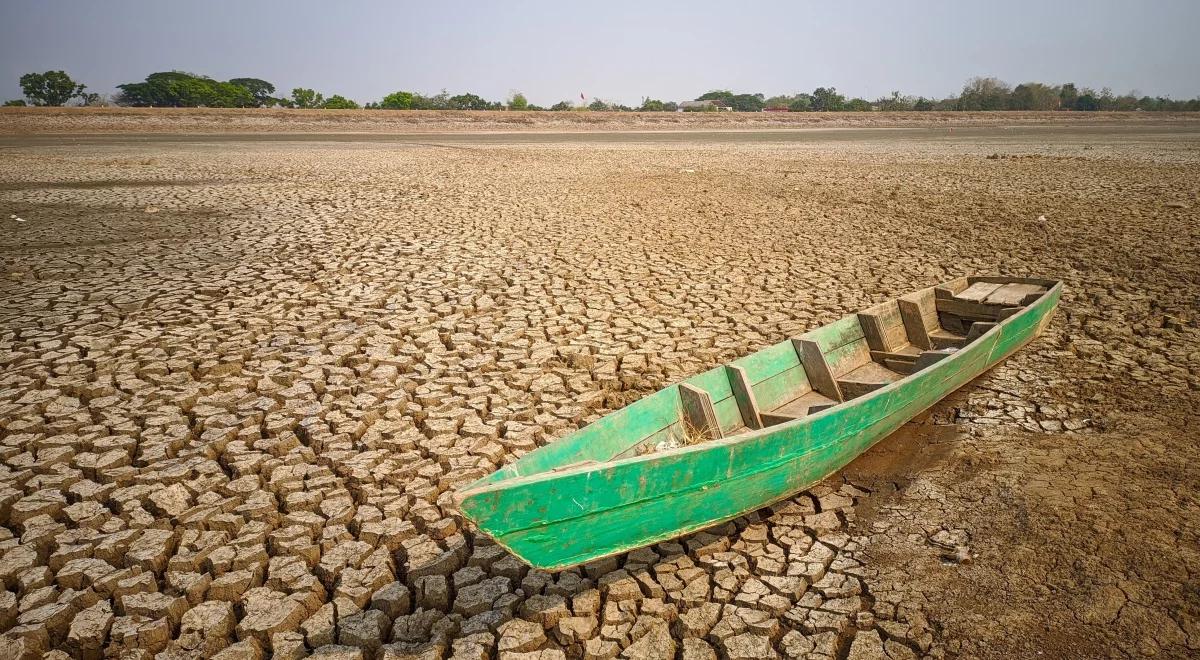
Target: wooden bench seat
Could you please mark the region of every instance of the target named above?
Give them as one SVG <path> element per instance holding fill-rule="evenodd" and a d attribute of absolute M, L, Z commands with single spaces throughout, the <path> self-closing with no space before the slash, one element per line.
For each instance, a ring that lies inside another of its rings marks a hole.
<path fill-rule="evenodd" d="M 885 386 L 904 377 L 905 376 L 874 361 L 870 361 L 841 376 L 837 380 L 840 389 L 847 400 L 853 399 Z"/>
<path fill-rule="evenodd" d="M 765 414 L 767 415 L 789 419 L 799 419 L 834 405 L 838 402 L 817 392 L 812 391 Z"/>
<path fill-rule="evenodd" d="M 714 440 L 799 419 L 886 386 L 943 360 L 997 326 L 999 322 L 1048 290 L 1040 281 L 985 277 L 961 278 L 874 306 L 695 377 L 680 386 L 680 426 L 688 436 Z"/>
<path fill-rule="evenodd" d="M 1033 284 L 1013 283 L 1000 286 L 984 299 L 985 304 L 1007 307 L 1027 305 L 1047 291 L 1046 287 Z"/>

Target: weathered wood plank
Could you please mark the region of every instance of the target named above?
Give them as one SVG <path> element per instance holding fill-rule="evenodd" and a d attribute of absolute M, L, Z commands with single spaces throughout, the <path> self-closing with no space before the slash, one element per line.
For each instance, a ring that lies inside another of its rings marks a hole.
<path fill-rule="evenodd" d="M 745 427 L 745 423 L 741 416 L 740 409 L 733 396 L 726 367 L 722 365 L 687 379 L 685 383 L 709 393 L 722 433 L 726 434 Z"/>
<path fill-rule="evenodd" d="M 857 314 L 846 316 L 827 325 L 804 334 L 800 338 L 816 342 L 821 352 L 825 353 L 849 343 L 863 339 L 865 336 Z"/>
<path fill-rule="evenodd" d="M 839 379 L 838 384 L 847 401 L 851 401 L 875 390 L 884 387 L 887 383 L 867 382 Z"/>
<path fill-rule="evenodd" d="M 946 299 L 938 298 L 936 302 L 936 310 L 940 313 L 951 314 L 966 319 L 974 320 L 995 321 L 1002 308 L 994 305 L 964 301 L 955 299 Z"/>
<path fill-rule="evenodd" d="M 824 355 L 833 375 L 837 378 L 870 362 L 870 350 L 865 339 L 853 343 L 847 344 L 827 352 Z"/>
<path fill-rule="evenodd" d="M 680 400 L 683 411 L 683 418 L 692 429 L 709 439 L 721 439 L 723 435 L 717 419 L 711 398 L 707 392 L 683 382 L 679 387 Z"/>
<path fill-rule="evenodd" d="M 714 402 L 714 409 L 722 434 L 727 436 L 746 428 L 746 424 L 742 416 L 741 410 L 736 399 L 732 395 L 719 402 Z"/>
<path fill-rule="evenodd" d="M 806 339 L 794 339 L 800 353 L 802 362 L 812 388 L 819 393 L 836 401 L 843 401 L 842 395 L 837 385 L 835 377 L 818 344 L 814 341 Z"/>
<path fill-rule="evenodd" d="M 1035 278 L 1004 276 L 971 276 L 967 278 L 970 283 L 983 282 L 987 282 L 1003 284 L 1010 284 L 1014 283 L 1023 284 L 1033 284 L 1044 287 L 1048 289 L 1052 288 L 1058 284 L 1056 280 L 1050 280 L 1042 278 Z"/>
<path fill-rule="evenodd" d="M 756 402 L 753 390 L 744 368 L 730 364 L 726 366 L 732 391 L 735 399 L 741 412 L 742 418 L 748 428 L 753 429 L 761 429 L 763 425 L 760 415 L 760 410 Z"/>
<path fill-rule="evenodd" d="M 932 345 L 929 338 L 929 330 L 938 327 L 936 310 L 931 289 L 927 289 L 901 297 L 897 303 L 909 342 L 920 349 L 929 349 Z"/>
<path fill-rule="evenodd" d="M 1013 283 L 1000 286 L 983 301 L 992 305 L 1000 305 L 1006 307 L 1021 305 L 1027 297 L 1040 295 L 1046 291 L 1045 287 L 1032 284 Z"/>
<path fill-rule="evenodd" d="M 763 421 L 764 427 L 769 427 L 799 419 L 801 417 L 781 413 L 771 412 L 765 412 L 760 414 Z"/>
<path fill-rule="evenodd" d="M 981 282 L 977 282 L 972 284 L 955 296 L 957 299 L 970 302 L 982 302 L 990 295 L 998 289 L 1005 285 L 999 283 Z"/>
<path fill-rule="evenodd" d="M 957 315 L 948 313 L 938 313 L 939 328 L 930 331 L 931 339 L 933 334 L 943 331 L 958 336 L 965 336 L 968 326 L 975 321 L 965 319 Z"/>
<path fill-rule="evenodd" d="M 915 361 L 919 355 L 919 353 L 914 354 L 871 350 L 870 355 L 872 360 L 879 362 L 886 360 L 902 361 L 911 363 Z"/>
<path fill-rule="evenodd" d="M 934 295 L 936 299 L 952 299 L 969 286 L 969 280 L 965 277 L 961 277 L 934 287 Z"/>
<path fill-rule="evenodd" d="M 796 367 L 753 385 L 756 403 L 760 406 L 761 411 L 773 410 L 779 406 L 800 396 L 813 389 L 802 366 L 798 362 Z"/>
<path fill-rule="evenodd" d="M 914 365 L 914 371 L 921 371 L 955 354 L 951 351 L 942 348 L 942 350 L 928 351 L 923 352 L 918 358 Z"/>
<path fill-rule="evenodd" d="M 997 323 L 983 322 L 974 322 L 971 326 L 966 336 L 966 342 L 971 342 L 997 326 Z"/>
<path fill-rule="evenodd" d="M 930 350 L 939 350 L 947 348 L 957 348 L 966 344 L 965 336 L 952 333 L 940 329 L 930 333 L 929 335 L 931 346 Z"/>
<path fill-rule="evenodd" d="M 906 331 L 897 301 L 890 301 L 858 314 L 866 340 L 872 350 L 893 351 L 898 349 L 909 343 Z"/>
<path fill-rule="evenodd" d="M 902 361 L 891 359 L 885 359 L 881 361 L 886 367 L 903 375 L 909 375 L 915 371 L 915 361 Z"/>

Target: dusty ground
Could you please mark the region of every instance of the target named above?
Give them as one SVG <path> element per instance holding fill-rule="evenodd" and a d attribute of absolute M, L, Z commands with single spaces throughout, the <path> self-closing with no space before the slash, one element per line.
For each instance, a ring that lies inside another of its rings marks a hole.
<path fill-rule="evenodd" d="M 324 133 L 337 132 L 383 134 L 399 132 L 491 132 L 629 130 L 637 131 L 781 129 L 845 127 L 1054 126 L 1195 126 L 1200 120 L 1195 113 L 1120 112 L 964 112 L 696 113 L 432 111 L 165 108 L 24 108 L 0 107 L 0 135 L 82 134 L 211 133 Z"/>
<path fill-rule="evenodd" d="M 315 650 L 342 658 L 773 657 L 1185 657 L 1200 653 L 1200 332 L 1197 328 L 1200 239 L 1200 129 L 1140 126 L 1097 132 L 996 130 L 951 136 L 862 132 L 850 138 L 649 141 L 643 137 L 560 140 L 295 141 L 218 140 L 0 141 L 0 581 L 0 656 L 207 657 L 297 657 Z M 555 576 L 530 570 L 463 526 L 447 502 L 453 487 L 668 383 L 916 287 L 976 271 L 1057 276 L 1067 283 L 1061 310 L 1046 335 L 811 492 L 712 531 Z"/>

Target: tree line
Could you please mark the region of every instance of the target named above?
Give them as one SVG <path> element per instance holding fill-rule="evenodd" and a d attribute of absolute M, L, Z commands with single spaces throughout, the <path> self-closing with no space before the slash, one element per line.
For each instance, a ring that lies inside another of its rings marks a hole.
<path fill-rule="evenodd" d="M 1132 92 L 1117 96 L 1108 87 L 1098 91 L 1071 83 L 1053 85 L 1034 82 L 1012 85 L 993 77 L 978 77 L 968 80 L 958 95 L 937 99 L 895 93 L 872 101 L 856 97 L 847 98 L 833 87 L 818 87 L 811 92 L 767 97 L 761 93 L 736 93 L 730 90 L 711 90 L 690 102 L 678 103 L 645 97 L 637 108 L 597 98 L 586 104 L 565 100 L 546 108 L 530 103 L 522 93 L 515 91 L 504 101 L 491 101 L 473 93 L 427 95 L 411 91 L 397 91 L 362 107 L 369 109 L 424 110 L 543 110 L 644 111 L 787 111 L 791 112 L 888 111 L 997 111 L 1001 110 L 1144 111 L 1200 111 L 1200 99 L 1177 100 L 1161 96 L 1147 96 Z M 294 88 L 289 95 L 276 95 L 276 86 L 259 78 L 235 78 L 225 81 L 181 71 L 152 73 L 141 82 L 118 84 L 118 92 L 109 98 L 90 92 L 63 71 L 24 74 L 19 80 L 25 99 L 9 101 L 4 105 L 62 106 L 73 101 L 86 106 L 113 104 L 134 107 L 272 107 L 318 109 L 359 109 L 359 103 L 338 94 L 328 96 L 309 88 Z"/>

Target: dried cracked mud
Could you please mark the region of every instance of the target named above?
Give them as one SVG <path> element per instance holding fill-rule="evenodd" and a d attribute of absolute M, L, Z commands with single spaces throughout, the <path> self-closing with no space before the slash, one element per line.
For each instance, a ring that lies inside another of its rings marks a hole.
<path fill-rule="evenodd" d="M 0 657 L 259 658 L 723 658 L 1184 657 L 1200 653 L 1200 304 L 1200 129 L 1114 129 L 1109 133 L 1058 130 L 894 137 L 883 131 L 846 140 L 712 142 L 567 139 L 542 143 L 338 141 L 175 140 L 73 145 L 71 141 L 3 142 L 0 148 Z M 465 524 L 450 504 L 452 489 L 660 387 L 882 300 L 959 275 L 984 272 L 1061 277 L 1068 289 L 1047 333 L 810 492 L 704 532 L 554 575 L 529 568 Z"/>

